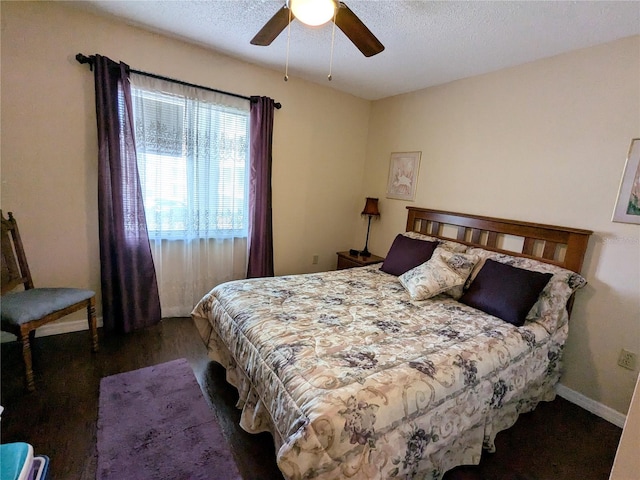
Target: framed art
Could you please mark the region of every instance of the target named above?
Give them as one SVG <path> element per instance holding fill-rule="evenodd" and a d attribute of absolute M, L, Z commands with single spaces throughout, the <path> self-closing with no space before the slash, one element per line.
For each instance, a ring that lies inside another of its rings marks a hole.
<path fill-rule="evenodd" d="M 386 197 L 389 198 L 413 201 L 415 197 L 421 156 L 421 152 L 398 152 L 391 154 L 389 170 L 388 183 Z"/>
<path fill-rule="evenodd" d="M 640 224 L 640 138 L 632 139 L 628 155 L 621 180 L 617 199 L 613 214 L 612 221 L 630 223 Z"/>

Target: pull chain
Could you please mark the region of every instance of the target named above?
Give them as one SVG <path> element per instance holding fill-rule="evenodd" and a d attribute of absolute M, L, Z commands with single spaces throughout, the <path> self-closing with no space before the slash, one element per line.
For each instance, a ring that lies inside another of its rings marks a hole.
<path fill-rule="evenodd" d="M 333 24 L 332 31 L 331 46 L 330 61 L 330 65 L 328 77 L 328 81 L 332 81 L 332 70 L 333 56 L 334 48 L 335 36 L 336 24 L 335 22 L 339 6 L 336 6 L 335 10 L 334 11 Z"/>
<path fill-rule="evenodd" d="M 288 80 L 288 75 L 289 55 L 290 42 L 291 30 L 291 25 L 292 17 L 291 19 L 292 13 L 290 7 L 289 10 L 289 18 L 288 29 L 287 38 L 286 59 L 284 81 L 287 82 Z"/>

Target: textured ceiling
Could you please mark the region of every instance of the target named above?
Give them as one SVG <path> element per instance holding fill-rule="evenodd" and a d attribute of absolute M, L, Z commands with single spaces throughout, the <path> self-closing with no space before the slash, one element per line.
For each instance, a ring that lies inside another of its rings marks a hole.
<path fill-rule="evenodd" d="M 633 35 L 640 34 L 640 1 L 465 1 L 383 1 L 346 0 L 345 2 L 385 46 L 385 51 L 366 59 L 340 31 L 336 28 L 331 83 L 327 80 L 330 64 L 332 24 L 314 28 L 304 26 L 297 21 L 292 22 L 289 58 L 289 82 L 299 77 L 368 99 L 378 99 L 512 66 Z M 137 1 L 90 0 L 66 2 L 69 6 L 100 14 L 119 17 L 128 23 L 205 46 L 230 56 L 284 73 L 287 45 L 286 29 L 270 46 L 253 46 L 249 41 L 283 4 L 285 0 Z"/>

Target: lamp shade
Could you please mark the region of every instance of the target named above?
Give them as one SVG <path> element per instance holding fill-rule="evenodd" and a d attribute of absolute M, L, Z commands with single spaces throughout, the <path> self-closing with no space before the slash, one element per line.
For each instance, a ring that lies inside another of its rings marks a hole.
<path fill-rule="evenodd" d="M 334 17 L 336 6 L 335 0 L 289 0 L 288 3 L 294 16 L 303 23 L 310 26 L 317 26 L 325 24 Z"/>
<path fill-rule="evenodd" d="M 381 215 L 378 209 L 378 198 L 373 198 L 367 197 L 366 200 L 365 206 L 361 214 L 364 215 L 377 216 Z"/>

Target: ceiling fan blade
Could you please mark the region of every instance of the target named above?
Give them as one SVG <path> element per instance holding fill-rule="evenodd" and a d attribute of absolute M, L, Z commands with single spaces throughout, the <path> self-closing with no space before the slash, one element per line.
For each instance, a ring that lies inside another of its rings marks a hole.
<path fill-rule="evenodd" d="M 356 15 L 349 9 L 345 3 L 339 2 L 335 19 L 335 23 L 352 42 L 366 57 L 370 57 L 383 51 L 385 47 Z"/>
<path fill-rule="evenodd" d="M 275 39 L 287 26 L 290 22 L 290 11 L 286 6 L 283 6 L 262 28 L 254 37 L 250 42 L 252 45 L 266 46 L 271 44 Z"/>

